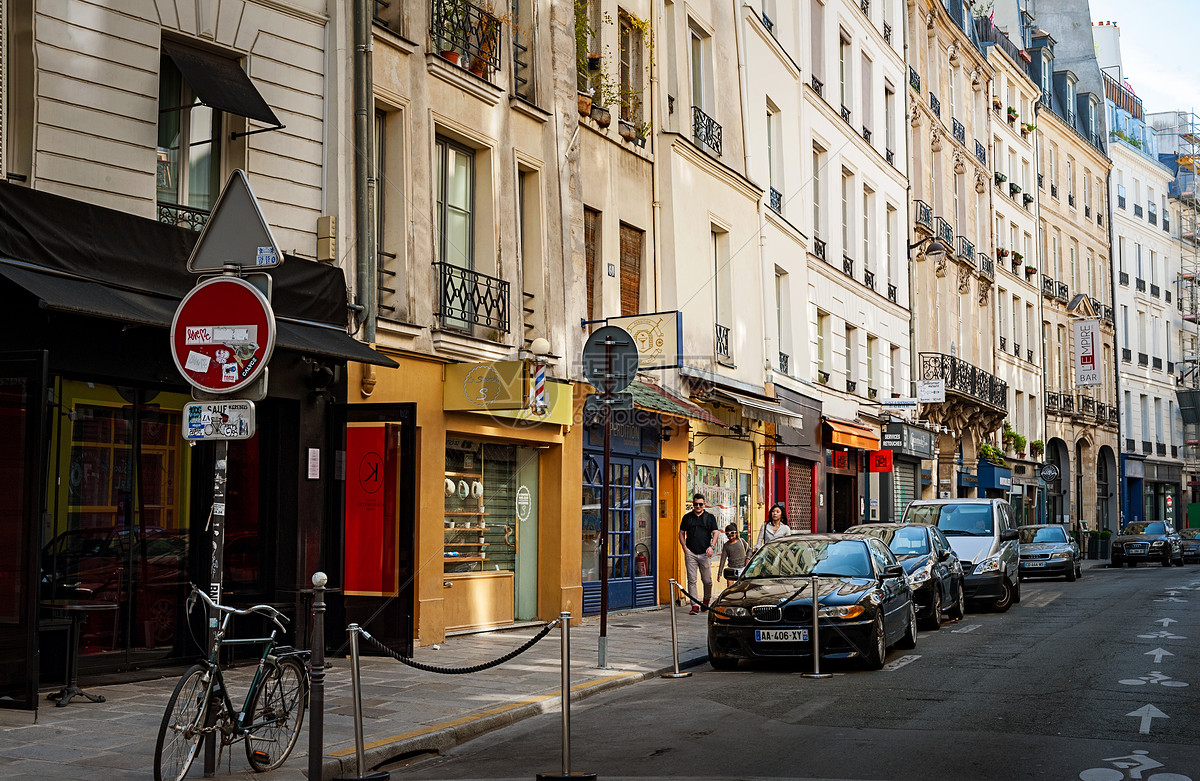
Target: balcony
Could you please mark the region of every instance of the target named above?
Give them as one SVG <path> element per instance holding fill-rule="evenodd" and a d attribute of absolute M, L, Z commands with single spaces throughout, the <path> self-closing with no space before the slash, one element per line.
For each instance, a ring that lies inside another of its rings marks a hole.
<path fill-rule="evenodd" d="M 1045 188 L 1044 178 L 1044 174 L 1040 173 L 1037 176 L 1038 186 L 1041 190 Z"/>
<path fill-rule="evenodd" d="M 1137 451 L 1136 441 L 1132 438 L 1125 438 L 1125 451 L 1131 453 L 1136 453 Z"/>
<path fill-rule="evenodd" d="M 851 118 L 852 114 L 850 109 L 843 104 L 840 109 L 840 113 L 841 117 L 847 124 L 851 124 Z"/>
<path fill-rule="evenodd" d="M 774 24 L 770 18 L 764 10 L 761 14 L 761 20 L 763 25 L 768 32 L 773 34 L 773 30 Z"/>
<path fill-rule="evenodd" d="M 934 114 L 940 118 L 941 114 L 941 110 L 940 101 L 935 94 L 931 92 L 929 93 L 930 103 L 930 107 Z"/>
<path fill-rule="evenodd" d="M 769 190 L 769 205 L 771 209 L 777 213 L 781 213 L 782 207 L 782 193 L 772 186 Z"/>
<path fill-rule="evenodd" d="M 936 236 L 949 248 L 953 247 L 954 239 L 954 228 L 945 220 L 940 216 L 936 218 Z"/>
<path fill-rule="evenodd" d="M 921 380 L 941 379 L 945 381 L 946 390 L 955 392 L 1000 410 L 1007 411 L 1007 396 L 1008 384 L 997 377 L 955 356 L 938 353 L 920 353 L 921 365 Z"/>
<path fill-rule="evenodd" d="M 864 285 L 869 288 L 875 291 L 876 281 L 874 272 L 865 269 L 864 274 Z"/>
<path fill-rule="evenodd" d="M 860 9 L 864 15 L 869 15 L 870 11 L 870 0 L 860 0 Z"/>
<path fill-rule="evenodd" d="M 699 107 L 692 106 L 692 118 L 693 140 L 698 145 L 706 146 L 715 155 L 720 157 L 722 149 L 722 127 Z"/>
<path fill-rule="evenodd" d="M 975 249 L 973 243 L 969 241 L 966 237 L 957 236 L 957 256 L 973 266 L 975 262 Z"/>
<path fill-rule="evenodd" d="M 715 324 L 715 351 L 718 357 L 730 358 L 730 348 L 729 343 L 730 327 L 719 324 Z"/>
<path fill-rule="evenodd" d="M 1115 325 L 1114 311 L 1112 307 L 1107 305 L 1100 306 L 1100 315 L 1102 322 L 1106 323 L 1111 326 Z"/>
<path fill-rule="evenodd" d="M 1058 393 L 1054 392 L 1046 392 L 1045 397 L 1045 410 L 1048 412 L 1057 412 L 1059 408 L 1059 401 L 1060 397 Z"/>
<path fill-rule="evenodd" d="M 1107 418 L 1107 412 L 1108 408 L 1107 405 L 1101 402 L 1097 402 L 1096 407 L 1096 415 L 1097 421 L 1103 423 Z"/>
<path fill-rule="evenodd" d="M 1068 205 L 1073 208 L 1076 206 L 1075 197 L 1073 193 L 1068 193 Z"/>
<path fill-rule="evenodd" d="M 916 229 L 923 229 L 929 235 L 934 235 L 934 226 L 932 210 L 931 206 L 922 200 L 914 200 L 915 222 Z"/>
<path fill-rule="evenodd" d="M 1034 360 L 1034 353 L 1032 348 L 1026 348 L 1026 360 L 1032 363 Z"/>
<path fill-rule="evenodd" d="M 1055 299 L 1064 304 L 1068 303 L 1070 299 L 1068 283 L 1062 282 L 1057 282 L 1056 284 Z"/>
<path fill-rule="evenodd" d="M 1142 453 L 1148 455 L 1152 453 L 1152 445 L 1151 441 L 1147 440 L 1141 440 L 1141 447 Z"/>
<path fill-rule="evenodd" d="M 975 156 L 983 166 L 987 167 L 987 149 L 977 138 L 975 141 Z"/>
<path fill-rule="evenodd" d="M 1169 233 L 1170 229 L 1169 224 L 1169 219 L 1168 215 L 1164 214 L 1162 220 L 1162 227 L 1163 231 Z"/>
<path fill-rule="evenodd" d="M 885 159 L 888 164 L 894 166 L 894 154 L 893 150 L 889 149 L 885 149 Z"/>
<path fill-rule="evenodd" d="M 1014 342 L 1013 347 L 1013 355 L 1019 358 L 1021 354 L 1021 344 Z"/>
<path fill-rule="evenodd" d="M 851 278 L 854 278 L 854 260 L 848 256 L 844 254 L 843 259 L 842 269 L 845 275 Z"/>
<path fill-rule="evenodd" d="M 1144 367 L 1148 366 L 1149 362 L 1149 357 L 1147 353 L 1143 352 L 1139 352 L 1137 362 L 1140 367 Z"/>
<path fill-rule="evenodd" d="M 1121 348 L 1121 357 L 1123 362 L 1132 362 L 1132 350 L 1129 348 Z"/>
<path fill-rule="evenodd" d="M 1050 188 L 1051 197 L 1058 198 L 1058 188 L 1055 183 L 1051 183 Z"/>
<path fill-rule="evenodd" d="M 966 142 L 965 137 L 965 126 L 956 118 L 952 118 L 952 132 L 955 139 L 965 145 Z"/>
<path fill-rule="evenodd" d="M 1091 215 L 1090 205 L 1085 205 L 1084 210 L 1084 216 L 1086 219 L 1090 219 Z"/>
<path fill-rule="evenodd" d="M 1002 335 L 999 338 L 999 344 L 1001 352 L 1007 352 L 1008 348 L 1007 343 L 1007 337 Z"/>
<path fill-rule="evenodd" d="M 785 375 L 789 374 L 790 357 L 787 353 L 779 352 L 778 355 L 778 367 L 780 372 Z"/>
<path fill-rule="evenodd" d="M 890 45 L 892 42 L 892 27 L 890 23 L 884 22 L 883 27 L 883 35 L 885 42 Z"/>
<path fill-rule="evenodd" d="M 1094 398 L 1085 394 L 1081 394 L 1079 398 L 1079 411 L 1085 416 L 1094 416 L 1096 412 L 1096 403 Z"/>
<path fill-rule="evenodd" d="M 499 18 L 472 3 L 459 0 L 432 0 L 430 34 L 436 52 L 455 52 L 459 54 L 458 63 L 484 78 L 488 78 L 500 68 L 500 50 L 501 22 Z"/>
<path fill-rule="evenodd" d="M 978 255 L 979 261 L 979 267 L 981 275 L 986 278 L 991 280 L 995 280 L 995 271 L 994 262 L 992 258 L 986 255 Z"/>
<path fill-rule="evenodd" d="M 887 286 L 887 296 L 888 300 L 894 303 L 898 303 L 898 289 L 896 285 L 889 283 Z"/>
<path fill-rule="evenodd" d="M 1074 397 L 1067 393 L 1061 393 L 1059 396 L 1059 412 L 1063 414 L 1074 414 Z"/>
<path fill-rule="evenodd" d="M 1097 208 L 1096 218 L 1097 224 L 1101 226 L 1103 225 L 1103 213 Z"/>
<path fill-rule="evenodd" d="M 1135 287 L 1138 292 L 1146 292 L 1146 283 L 1145 279 L 1141 278 L 1137 278 L 1135 281 Z"/>
<path fill-rule="evenodd" d="M 819 97 L 823 97 L 823 83 L 815 74 L 811 78 L 811 85 L 813 89 Z"/>
<path fill-rule="evenodd" d="M 438 285 L 438 307 L 435 313 L 442 328 L 472 331 L 477 326 L 498 331 L 507 334 L 509 330 L 510 286 L 508 281 L 444 262 L 437 262 L 433 264 Z"/>
<path fill-rule="evenodd" d="M 865 141 L 869 144 L 871 144 L 872 136 L 872 131 L 867 127 L 865 125 L 862 129 L 862 135 Z"/>
<path fill-rule="evenodd" d="M 1056 286 L 1055 280 L 1047 275 L 1043 274 L 1042 277 L 1042 293 L 1044 297 L 1053 299 L 1055 294 Z"/>
<path fill-rule="evenodd" d="M 910 87 L 919 93 L 921 90 L 921 77 L 913 67 L 909 65 L 909 83 Z"/>
<path fill-rule="evenodd" d="M 818 238 L 814 238 L 813 243 L 813 252 L 815 256 L 822 260 L 826 260 L 826 242 Z"/>
<path fill-rule="evenodd" d="M 1120 271 L 1119 274 L 1119 284 L 1121 285 L 1128 286 L 1130 278 L 1128 272 Z"/>
<path fill-rule="evenodd" d="M 164 223 L 178 227 L 182 227 L 197 232 L 201 231 L 207 223 L 210 213 L 209 211 L 181 205 L 158 203 L 156 207 L 158 221 Z"/>
<path fill-rule="evenodd" d="M 1126 195 L 1118 195 L 1117 198 L 1118 208 L 1123 210 L 1126 209 Z"/>
<path fill-rule="evenodd" d="M 1150 225 L 1157 225 L 1157 212 L 1155 207 L 1153 204 L 1149 204 L 1147 211 L 1147 219 Z"/>
<path fill-rule="evenodd" d="M 830 372 L 818 369 L 817 374 L 817 379 L 820 384 L 828 384 L 830 379 Z"/>
<path fill-rule="evenodd" d="M 1143 216 L 1143 207 L 1139 204 L 1134 204 L 1133 210 L 1134 212 L 1134 216 L 1140 218 Z"/>
<path fill-rule="evenodd" d="M 1149 291 L 1151 296 L 1156 298 L 1160 297 L 1160 287 L 1157 285 L 1152 283 L 1149 287 Z"/>

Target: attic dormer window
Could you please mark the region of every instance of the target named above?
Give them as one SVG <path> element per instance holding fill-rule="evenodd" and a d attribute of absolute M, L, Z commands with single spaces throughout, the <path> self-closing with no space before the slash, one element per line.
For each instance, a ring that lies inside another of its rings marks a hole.
<path fill-rule="evenodd" d="M 1042 59 L 1042 89 L 1043 95 L 1047 100 L 1051 93 L 1051 79 L 1052 75 L 1051 66 L 1051 59 L 1048 53 L 1044 53 Z"/>

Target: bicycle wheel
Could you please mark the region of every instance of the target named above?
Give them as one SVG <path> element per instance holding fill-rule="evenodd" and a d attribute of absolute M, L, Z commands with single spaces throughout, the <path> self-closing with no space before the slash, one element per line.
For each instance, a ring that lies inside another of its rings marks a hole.
<path fill-rule="evenodd" d="M 256 690 L 247 715 L 249 724 L 254 725 L 246 739 L 246 750 L 249 764 L 259 772 L 275 769 L 285 762 L 293 748 L 300 732 L 308 699 L 308 679 L 304 666 L 293 657 L 281 661 L 267 669 L 264 679 Z"/>
<path fill-rule="evenodd" d="M 194 665 L 179 680 L 170 698 L 159 729 L 154 758 L 154 781 L 181 781 L 187 774 L 195 758 L 203 736 L 199 729 L 205 716 L 209 687 L 205 676 L 206 668 L 200 665 Z"/>

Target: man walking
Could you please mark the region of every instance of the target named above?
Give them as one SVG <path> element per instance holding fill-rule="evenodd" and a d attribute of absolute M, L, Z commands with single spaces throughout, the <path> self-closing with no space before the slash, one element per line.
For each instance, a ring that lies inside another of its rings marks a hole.
<path fill-rule="evenodd" d="M 715 516 L 705 510 L 705 501 L 702 494 L 698 493 L 693 496 L 692 511 L 684 516 L 680 525 L 679 539 L 684 551 L 688 594 L 693 596 L 696 592 L 696 579 L 698 571 L 703 585 L 703 600 L 701 605 L 696 605 L 694 599 L 690 613 L 694 615 L 703 610 L 707 612 L 712 589 L 711 558 L 717 544 L 719 530 Z"/>

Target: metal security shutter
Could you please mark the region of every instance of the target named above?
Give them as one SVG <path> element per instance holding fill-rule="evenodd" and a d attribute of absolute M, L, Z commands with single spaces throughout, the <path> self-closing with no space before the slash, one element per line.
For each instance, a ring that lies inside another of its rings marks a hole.
<path fill-rule="evenodd" d="M 894 517 L 879 520 L 897 522 L 902 518 L 904 511 L 908 504 L 918 497 L 917 490 L 917 465 L 911 462 L 895 460 L 893 468 L 893 497 Z"/>
<path fill-rule="evenodd" d="M 812 505 L 813 487 L 812 467 L 811 463 L 793 459 L 789 459 L 788 466 L 788 492 L 789 526 L 802 531 L 812 531 L 813 509 Z"/>
<path fill-rule="evenodd" d="M 621 316 L 630 316 L 638 314 L 640 310 L 640 288 L 643 246 L 643 231 L 622 223 L 620 227 L 620 272 Z"/>

